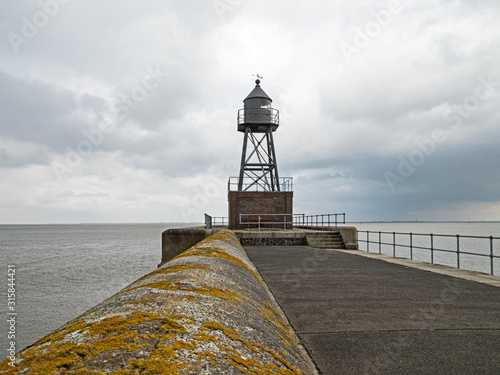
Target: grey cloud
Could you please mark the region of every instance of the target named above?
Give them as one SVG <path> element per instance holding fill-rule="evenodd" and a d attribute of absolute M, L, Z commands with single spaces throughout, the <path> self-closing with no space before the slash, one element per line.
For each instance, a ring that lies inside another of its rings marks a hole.
<path fill-rule="evenodd" d="M 5 147 L 0 146 L 0 167 L 12 168 L 16 168 L 23 167 L 30 165 L 46 165 L 50 163 L 51 158 L 49 153 L 45 150 L 41 148 L 38 148 L 32 152 L 23 152 L 22 155 L 13 155 L 13 153 L 8 151 Z"/>
<path fill-rule="evenodd" d="M 0 120 L 0 129 L 2 136 L 19 141 L 45 145 L 57 151 L 62 151 L 65 147 L 81 138 L 80 130 L 85 123 L 84 117 L 76 114 L 86 112 L 92 116 L 97 115 L 102 105 L 98 99 L 94 98 L 90 101 L 88 96 L 81 101 L 73 93 L 55 88 L 47 84 L 35 81 L 21 80 L 11 77 L 4 73 L 0 72 L 0 112 L 2 116 Z"/>

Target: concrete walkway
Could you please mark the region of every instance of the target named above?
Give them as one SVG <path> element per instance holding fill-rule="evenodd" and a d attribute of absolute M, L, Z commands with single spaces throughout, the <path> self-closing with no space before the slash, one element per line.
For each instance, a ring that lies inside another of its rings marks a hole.
<path fill-rule="evenodd" d="M 500 374 L 500 288 L 494 286 L 427 271 L 341 251 L 315 249 L 305 246 L 245 246 L 246 252 L 261 274 L 323 375 L 332 374 Z"/>

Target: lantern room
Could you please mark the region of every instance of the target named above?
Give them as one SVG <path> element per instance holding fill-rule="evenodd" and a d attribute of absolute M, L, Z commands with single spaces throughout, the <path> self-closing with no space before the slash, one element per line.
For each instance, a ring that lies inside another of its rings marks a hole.
<path fill-rule="evenodd" d="M 255 133 L 266 133 L 271 127 L 271 131 L 275 132 L 279 125 L 279 111 L 271 107 L 272 100 L 264 91 L 260 86 L 260 80 L 257 78 L 255 87 L 252 91 L 244 100 L 244 108 L 238 111 L 238 131 L 245 132 L 245 128 L 250 128 Z"/>

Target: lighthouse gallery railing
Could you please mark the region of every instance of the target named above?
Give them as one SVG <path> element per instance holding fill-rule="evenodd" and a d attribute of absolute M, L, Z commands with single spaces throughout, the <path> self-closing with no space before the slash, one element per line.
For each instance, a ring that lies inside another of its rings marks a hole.
<path fill-rule="evenodd" d="M 242 191 L 268 191 L 267 187 L 264 182 L 260 183 L 256 183 L 255 179 L 247 177 L 243 179 L 243 187 Z M 280 177 L 278 180 L 280 188 L 279 191 L 282 192 L 289 192 L 293 191 L 293 177 Z M 238 177 L 230 177 L 228 181 L 228 191 L 238 191 L 238 187 L 239 179 Z"/>

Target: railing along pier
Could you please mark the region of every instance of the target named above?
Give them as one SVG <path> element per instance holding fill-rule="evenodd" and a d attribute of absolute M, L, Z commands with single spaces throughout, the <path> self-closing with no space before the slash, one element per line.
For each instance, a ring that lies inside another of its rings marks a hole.
<path fill-rule="evenodd" d="M 293 224 L 297 226 L 304 226 L 328 228 L 334 225 L 336 228 L 338 224 L 345 224 L 345 213 L 336 213 L 334 214 L 327 214 L 307 215 L 303 214 L 294 216 L 293 220 Z"/>
<path fill-rule="evenodd" d="M 462 269 L 461 257 L 465 256 L 489 258 L 489 274 L 494 275 L 495 260 L 500 258 L 494 251 L 494 240 L 500 240 L 500 237 L 489 236 L 455 235 L 445 234 L 402 232 L 368 231 L 357 231 L 357 237 L 358 243 L 366 243 L 366 251 L 370 253 L 370 244 L 378 245 L 378 253 L 382 255 L 382 247 L 392 247 L 392 257 L 401 256 L 401 252 L 397 253 L 397 249 L 409 249 L 409 259 L 415 260 L 415 250 L 420 250 L 427 251 L 430 256 L 430 263 L 435 264 L 435 255 L 440 254 L 452 254 L 456 255 L 455 261 L 457 269 Z M 481 240 L 483 243 L 482 247 L 483 252 L 474 252 L 471 250 L 464 250 L 478 247 Z M 448 246 L 441 249 L 442 245 L 437 245 L 437 242 Z M 464 242 L 469 242 L 468 246 L 464 246 Z M 424 246 L 425 242 L 430 245 Z M 484 242 L 488 242 L 485 247 Z"/>

